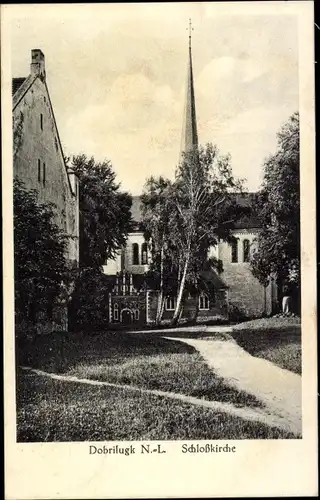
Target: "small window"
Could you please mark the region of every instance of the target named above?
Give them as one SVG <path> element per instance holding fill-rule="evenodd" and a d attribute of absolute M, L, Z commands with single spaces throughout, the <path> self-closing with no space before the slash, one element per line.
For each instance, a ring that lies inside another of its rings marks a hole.
<path fill-rule="evenodd" d="M 139 265 L 139 245 L 137 243 L 133 243 L 132 248 L 132 264 L 135 265 Z"/>
<path fill-rule="evenodd" d="M 148 255 L 147 250 L 148 252 L 147 243 L 143 243 L 141 247 L 141 262 L 144 266 L 145 265 L 148 263 Z"/>
<path fill-rule="evenodd" d="M 43 186 L 45 186 L 46 180 L 46 165 L 47 164 L 43 163 L 43 180 L 42 178 L 43 182 Z"/>
<path fill-rule="evenodd" d="M 231 262 L 233 263 L 237 263 L 238 261 L 238 240 L 234 240 L 231 245 Z"/>
<path fill-rule="evenodd" d="M 38 182 L 41 182 L 41 163 L 39 158 L 38 161 Z"/>
<path fill-rule="evenodd" d="M 247 239 L 246 238 L 243 242 L 243 261 L 245 262 L 249 262 L 250 260 L 250 241 Z"/>
<path fill-rule="evenodd" d="M 199 309 L 202 310 L 209 310 L 209 297 L 207 295 L 203 294 L 202 293 L 199 297 Z"/>
<path fill-rule="evenodd" d="M 40 114 L 40 127 L 42 131 L 43 129 L 43 114 Z"/>
<path fill-rule="evenodd" d="M 114 305 L 114 320 L 117 321 L 119 320 L 119 307 L 117 303 L 115 304 Z"/>
<path fill-rule="evenodd" d="M 166 301 L 165 306 L 166 304 L 166 310 L 175 310 L 176 301 L 175 297 L 169 296 L 167 298 L 166 296 Z"/>
<path fill-rule="evenodd" d="M 135 320 L 137 320 L 138 322 L 139 318 L 139 311 L 137 308 L 134 313 L 135 315 Z"/>

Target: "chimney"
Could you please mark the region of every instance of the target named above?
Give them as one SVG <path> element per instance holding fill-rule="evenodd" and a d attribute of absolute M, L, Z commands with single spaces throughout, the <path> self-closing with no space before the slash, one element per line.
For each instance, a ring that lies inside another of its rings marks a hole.
<path fill-rule="evenodd" d="M 45 57 L 43 53 L 40 49 L 33 49 L 31 52 L 31 74 L 34 75 L 38 75 L 43 79 L 45 79 L 46 74 L 45 73 Z"/>

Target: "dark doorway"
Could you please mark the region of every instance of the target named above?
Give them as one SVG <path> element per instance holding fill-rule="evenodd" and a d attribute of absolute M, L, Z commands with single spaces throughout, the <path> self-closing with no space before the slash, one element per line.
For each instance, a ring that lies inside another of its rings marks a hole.
<path fill-rule="evenodd" d="M 132 320 L 131 311 L 127 310 L 123 310 L 122 313 L 122 323 L 125 324 L 131 324 Z"/>

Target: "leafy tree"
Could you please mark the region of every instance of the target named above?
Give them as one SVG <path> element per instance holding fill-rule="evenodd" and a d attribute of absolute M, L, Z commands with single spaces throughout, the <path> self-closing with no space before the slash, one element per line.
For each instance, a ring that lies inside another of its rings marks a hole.
<path fill-rule="evenodd" d="M 131 226 L 131 215 L 130 210 L 132 201 L 131 196 L 127 193 L 119 191 L 120 185 L 116 183 L 116 176 L 110 161 L 96 162 L 93 157 L 88 158 L 84 155 L 73 156 L 72 167 L 79 179 L 80 249 L 80 268 L 100 268 L 106 260 L 114 258 L 119 250 L 125 245 L 127 236 Z"/>
<path fill-rule="evenodd" d="M 175 180 L 173 183 L 161 178 L 157 179 L 151 178 L 148 182 L 142 199 L 143 203 L 144 224 L 147 236 L 152 238 L 153 259 L 150 270 L 158 281 L 160 292 L 159 296 L 157 321 L 161 320 L 164 294 L 174 294 L 177 298 L 176 308 L 173 318 L 173 324 L 178 321 L 186 293 L 199 293 L 204 284 L 201 275 L 204 266 L 209 264 L 221 271 L 221 263 L 215 259 L 208 259 L 208 249 L 222 239 L 228 241 L 232 239 L 231 232 L 234 222 L 242 213 L 235 204 L 231 192 L 241 188 L 241 182 L 234 179 L 231 170 L 229 157 L 220 156 L 217 149 L 209 144 L 204 148 L 185 154 L 181 163 L 177 169 Z"/>
<path fill-rule="evenodd" d="M 53 305 L 61 293 L 64 285 L 68 285 L 72 277 L 70 268 L 65 256 L 69 237 L 61 231 L 55 221 L 55 204 L 39 203 L 36 190 L 27 191 L 21 181 L 14 180 L 14 244 L 15 282 L 15 305 L 17 314 L 22 318 L 35 324 L 39 312 L 44 312 L 51 317 Z"/>
<path fill-rule="evenodd" d="M 75 282 L 75 287 L 69 305 L 69 326 L 71 331 L 98 330 L 102 328 L 107 328 L 109 319 L 108 311 L 109 305 L 108 294 L 110 290 L 110 286 L 106 278 L 99 269 L 86 268 L 82 269 L 81 276 Z"/>
<path fill-rule="evenodd" d="M 161 176 L 157 179 L 153 177 L 147 180 L 144 193 L 141 198 L 143 219 L 144 233 L 145 239 L 150 242 L 152 257 L 149 273 L 154 279 L 159 289 L 157 313 L 156 316 L 156 325 L 161 321 L 164 304 L 164 298 L 168 277 L 172 275 L 172 269 L 169 269 L 170 263 L 168 259 L 168 252 L 170 245 L 170 216 L 172 208 L 171 198 L 172 192 L 172 185 L 171 181 Z"/>
<path fill-rule="evenodd" d="M 257 206 L 262 226 L 258 239 L 258 247 L 253 257 L 251 266 L 253 274 L 266 286 L 270 280 L 271 276 L 276 276 L 279 287 L 290 283 L 295 290 L 299 289 L 300 278 L 299 274 L 300 262 L 300 198 L 299 175 L 299 115 L 296 111 L 278 133 L 278 144 L 277 151 L 266 160 L 264 166 L 264 178 Z"/>
<path fill-rule="evenodd" d="M 209 248 L 218 244 L 220 239 L 228 241 L 232 239 L 231 230 L 237 217 L 235 207 L 231 194 L 234 190 L 241 190 L 241 181 L 234 178 L 230 164 L 230 156 L 220 156 L 218 149 L 209 144 L 184 155 L 183 159 L 176 171 L 174 200 L 175 210 L 170 222 L 174 242 L 177 249 L 179 274 L 178 279 L 179 284 L 176 307 L 173 318 L 173 325 L 179 320 L 183 298 L 188 277 L 197 285 L 199 271 L 207 259 Z"/>

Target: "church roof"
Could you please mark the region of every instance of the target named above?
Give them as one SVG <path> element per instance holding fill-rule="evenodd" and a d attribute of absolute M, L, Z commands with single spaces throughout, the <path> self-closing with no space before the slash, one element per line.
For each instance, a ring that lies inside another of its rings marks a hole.
<path fill-rule="evenodd" d="M 12 105 L 13 113 L 21 100 L 34 84 L 38 78 L 40 78 L 44 86 L 53 121 L 61 156 L 64 166 L 67 178 L 68 185 L 71 193 L 73 192 L 67 166 L 65 160 L 59 133 L 51 100 L 45 77 L 45 71 L 42 72 L 38 70 L 34 71 L 32 69 L 34 64 L 38 65 L 40 58 L 44 68 L 44 62 L 45 58 L 43 52 L 39 49 L 33 49 L 31 52 L 31 67 L 30 74 L 26 77 L 16 77 L 12 79 L 12 97 L 13 95 Z"/>
<path fill-rule="evenodd" d="M 14 95 L 24 82 L 27 79 L 24 77 L 21 77 L 17 78 L 13 78 L 12 81 L 12 95 Z"/>
<path fill-rule="evenodd" d="M 257 193 L 251 192 L 246 193 L 234 193 L 232 196 L 234 202 L 241 207 L 249 209 L 249 214 L 243 215 L 240 220 L 238 220 L 234 227 L 237 229 L 247 229 L 260 227 L 261 224 L 253 210 L 253 207 Z M 142 221 L 141 196 L 132 196 L 132 203 L 131 212 L 133 221 L 140 227 Z"/>

